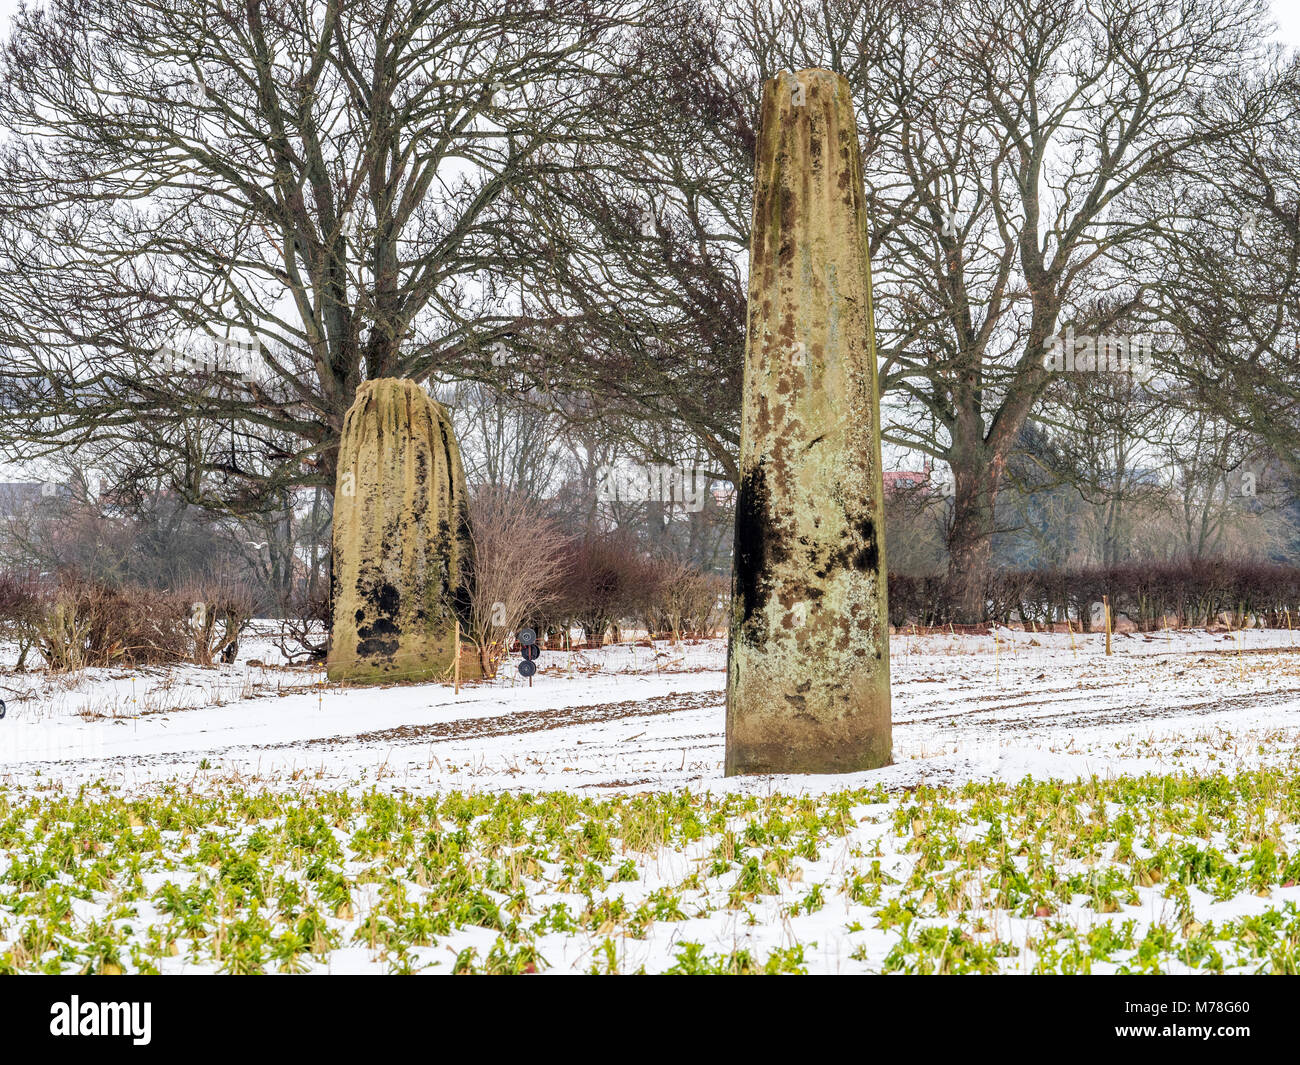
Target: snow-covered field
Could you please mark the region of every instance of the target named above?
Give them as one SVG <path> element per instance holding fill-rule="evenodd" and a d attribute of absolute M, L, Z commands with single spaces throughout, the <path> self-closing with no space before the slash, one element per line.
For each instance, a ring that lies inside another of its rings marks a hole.
<path fill-rule="evenodd" d="M 875 772 L 836 777 L 723 777 L 724 643 L 615 647 L 571 654 L 545 652 L 531 689 L 508 665 L 496 682 L 352 689 L 329 685 L 313 668 L 277 666 L 267 637 L 249 640 L 238 664 L 214 669 L 91 670 L 74 677 L 0 673 L 8 714 L 0 723 L 0 971 L 561 972 L 1088 972 L 1300 972 L 1300 648 L 1289 632 L 1119 634 L 1108 658 L 1101 637 L 1000 631 L 994 636 L 895 636 L 892 645 L 895 764 Z"/>
<path fill-rule="evenodd" d="M 426 793 L 450 789 L 579 790 L 589 793 L 659 789 L 800 793 L 881 784 L 889 790 L 973 780 L 1102 776 L 1211 767 L 1229 769 L 1285 760 L 1300 739 L 1300 642 L 1287 631 L 1261 630 L 1216 634 L 1199 631 L 1115 636 L 1113 656 L 1103 654 L 1103 637 L 1000 630 L 996 636 L 894 636 L 891 651 L 895 765 L 876 772 L 846 777 L 771 777 L 737 780 L 723 777 L 725 645 L 721 640 L 694 644 L 608 647 L 598 651 L 545 653 L 531 689 L 507 662 L 498 681 L 465 685 L 459 695 L 438 684 L 367 689 L 332 686 L 310 667 L 278 667 L 268 640 L 248 640 L 236 665 L 210 669 L 89 670 L 71 680 L 34 674 L 0 676 L 8 716 L 0 723 L 0 783 L 103 782 L 128 795 L 171 781 L 194 787 L 232 779 L 248 786 L 376 787 Z"/>

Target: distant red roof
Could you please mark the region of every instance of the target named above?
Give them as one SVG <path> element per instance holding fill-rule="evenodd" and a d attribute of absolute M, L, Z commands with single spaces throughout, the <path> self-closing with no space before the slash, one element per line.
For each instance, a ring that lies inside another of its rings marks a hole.
<path fill-rule="evenodd" d="M 929 483 L 929 472 L 919 471 L 885 471 L 882 476 L 885 489 L 903 486 L 919 486 Z"/>

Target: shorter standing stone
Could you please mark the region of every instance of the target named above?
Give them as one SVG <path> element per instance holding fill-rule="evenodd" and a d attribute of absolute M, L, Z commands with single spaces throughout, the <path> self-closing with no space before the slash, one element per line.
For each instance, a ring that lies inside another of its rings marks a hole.
<path fill-rule="evenodd" d="M 340 446 L 333 516 L 333 623 L 327 673 L 331 680 L 358 683 L 427 679 L 450 674 L 455 658 L 455 603 L 471 559 L 464 471 L 448 414 L 415 381 L 378 378 L 362 384 L 345 418 Z M 467 657 L 461 667 L 480 675 Z"/>

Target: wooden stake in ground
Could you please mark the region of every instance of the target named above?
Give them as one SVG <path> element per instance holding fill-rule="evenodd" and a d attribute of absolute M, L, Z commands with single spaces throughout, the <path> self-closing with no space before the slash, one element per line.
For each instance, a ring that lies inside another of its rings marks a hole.
<path fill-rule="evenodd" d="M 863 178 L 853 103 L 844 77 L 814 68 L 773 78 L 764 86 L 756 160 L 727 694 L 726 773 L 731 774 L 782 772 L 851 772 L 887 765 L 892 750 L 879 413 Z"/>
<path fill-rule="evenodd" d="M 1112 653 L 1112 630 L 1111 611 L 1108 596 L 1103 595 L 1103 602 L 1105 633 L 1105 654 L 1109 657 Z"/>

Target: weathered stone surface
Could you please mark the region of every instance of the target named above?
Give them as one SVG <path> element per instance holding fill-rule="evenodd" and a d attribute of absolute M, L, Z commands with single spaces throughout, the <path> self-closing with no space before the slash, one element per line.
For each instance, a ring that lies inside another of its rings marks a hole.
<path fill-rule="evenodd" d="M 333 520 L 333 625 L 328 666 L 329 678 L 357 683 L 426 679 L 448 673 L 454 660 L 454 600 L 470 557 L 467 529 L 465 478 L 459 452 L 447 412 L 414 381 L 379 378 L 363 383 L 344 421 L 338 467 Z M 462 656 L 462 673 L 473 669 L 471 656 Z"/>
<path fill-rule="evenodd" d="M 849 772 L 879 767 L 891 760 L 891 724 L 878 392 L 862 169 L 852 102 L 845 78 L 815 68 L 774 78 L 764 88 L 756 171 L 733 586 L 733 609 L 728 663 L 726 773 Z"/>

